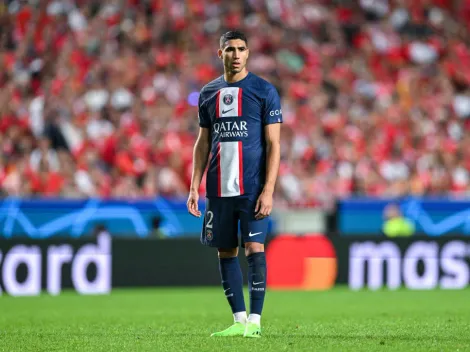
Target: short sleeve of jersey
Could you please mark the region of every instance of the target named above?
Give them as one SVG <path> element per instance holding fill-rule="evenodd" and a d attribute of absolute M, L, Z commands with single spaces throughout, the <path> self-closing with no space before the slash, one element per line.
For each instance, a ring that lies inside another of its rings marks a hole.
<path fill-rule="evenodd" d="M 202 94 L 199 95 L 198 108 L 198 114 L 199 126 L 205 128 L 210 128 L 210 120 L 207 114 L 207 112 L 203 103 L 202 98 L 201 99 Z"/>
<path fill-rule="evenodd" d="M 268 88 L 268 93 L 265 101 L 264 110 L 263 124 L 265 125 L 277 123 L 282 123 L 282 115 L 280 99 L 279 95 L 277 91 L 273 85 Z"/>

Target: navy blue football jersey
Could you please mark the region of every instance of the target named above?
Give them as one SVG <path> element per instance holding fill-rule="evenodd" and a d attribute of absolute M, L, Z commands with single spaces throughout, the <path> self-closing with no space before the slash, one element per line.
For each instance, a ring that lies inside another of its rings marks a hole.
<path fill-rule="evenodd" d="M 261 190 L 265 182 L 266 174 L 266 148 L 264 126 L 275 123 L 282 123 L 282 114 L 279 95 L 273 85 L 252 73 L 248 73 L 244 79 L 234 83 L 227 83 L 222 76 L 206 85 L 200 92 L 199 101 L 199 126 L 210 129 L 211 141 L 211 153 L 208 171 L 206 188 L 208 197 L 229 197 L 257 193 Z"/>

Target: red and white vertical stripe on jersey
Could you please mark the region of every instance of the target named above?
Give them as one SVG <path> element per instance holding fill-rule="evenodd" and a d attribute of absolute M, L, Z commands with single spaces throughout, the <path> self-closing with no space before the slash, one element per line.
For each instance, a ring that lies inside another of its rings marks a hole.
<path fill-rule="evenodd" d="M 242 88 L 234 87 L 227 87 L 219 90 L 217 94 L 216 101 L 216 118 L 225 117 L 237 117 L 242 116 Z"/>
<path fill-rule="evenodd" d="M 234 141 L 232 142 L 220 142 L 218 145 L 217 163 L 218 185 L 218 197 L 227 197 L 236 196 L 244 194 L 243 177 L 243 156 L 242 141 Z"/>
<path fill-rule="evenodd" d="M 217 182 L 218 192 L 218 196 L 220 197 L 222 196 L 221 192 L 222 190 L 221 183 L 222 185 L 221 174 L 221 144 L 219 141 L 217 148 L 217 176 L 218 180 Z"/>
<path fill-rule="evenodd" d="M 220 99 L 220 95 L 221 91 L 220 90 L 217 92 L 216 101 L 216 118 L 219 118 L 220 116 L 219 111 L 220 105 L 219 103 Z"/>

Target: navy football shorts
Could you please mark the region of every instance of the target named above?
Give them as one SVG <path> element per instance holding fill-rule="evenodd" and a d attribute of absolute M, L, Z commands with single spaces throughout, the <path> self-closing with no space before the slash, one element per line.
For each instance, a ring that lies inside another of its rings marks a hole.
<path fill-rule="evenodd" d="M 240 223 L 241 241 L 242 246 L 247 242 L 253 242 L 264 243 L 266 239 L 269 222 L 269 217 L 258 220 L 255 219 L 255 208 L 258 195 L 254 194 L 231 197 L 207 197 L 203 225 L 201 233 L 201 240 L 202 244 L 213 247 L 222 248 L 235 248 L 239 246 L 238 231 Z"/>

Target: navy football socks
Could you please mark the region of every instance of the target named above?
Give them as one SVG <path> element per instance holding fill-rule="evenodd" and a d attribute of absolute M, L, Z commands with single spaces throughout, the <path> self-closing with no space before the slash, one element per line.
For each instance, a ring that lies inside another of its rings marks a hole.
<path fill-rule="evenodd" d="M 241 269 L 239 263 L 238 257 L 234 257 L 230 258 L 219 258 L 219 268 L 222 280 L 222 283 L 225 295 L 231 307 L 233 313 L 241 312 L 245 312 L 246 310 L 243 294 L 243 279 Z"/>
<path fill-rule="evenodd" d="M 250 317 L 252 313 L 253 314 L 261 315 L 262 310 L 265 296 L 266 286 L 266 257 L 264 252 L 260 252 L 249 255 L 247 258 L 249 268 L 248 269 L 248 282 L 250 298 Z"/>

